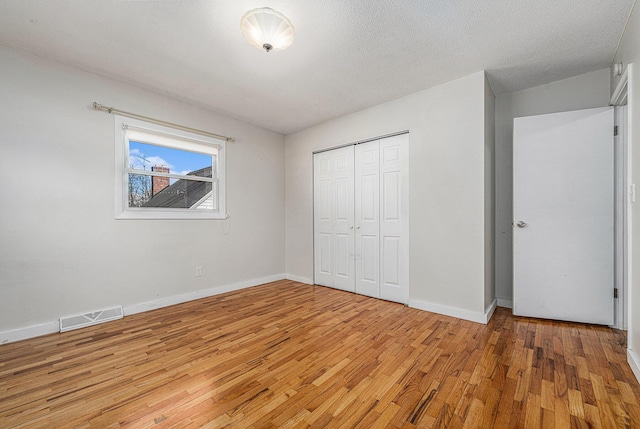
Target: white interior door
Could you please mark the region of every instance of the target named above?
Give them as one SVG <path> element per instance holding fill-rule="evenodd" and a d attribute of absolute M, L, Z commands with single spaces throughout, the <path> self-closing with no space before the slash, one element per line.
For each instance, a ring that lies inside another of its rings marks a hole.
<path fill-rule="evenodd" d="M 355 288 L 354 231 L 354 146 L 350 146 L 320 153 L 314 155 L 314 223 L 315 283 L 353 292 Z"/>
<path fill-rule="evenodd" d="M 514 274 L 514 314 L 528 316 L 609 325 L 613 324 L 614 249 L 614 191 L 613 108 L 599 108 L 514 119 L 514 184 L 513 199 L 514 229 L 513 240 Z"/>
<path fill-rule="evenodd" d="M 409 202 L 408 185 L 408 133 L 380 140 L 380 278 L 380 296 L 384 299 L 408 304 L 409 296 L 409 262 L 408 206 Z"/>
<path fill-rule="evenodd" d="M 356 283 L 355 287 L 357 293 L 378 298 L 380 297 L 380 249 L 379 245 L 380 223 L 380 165 L 379 160 L 380 140 L 355 145 L 355 226 Z"/>

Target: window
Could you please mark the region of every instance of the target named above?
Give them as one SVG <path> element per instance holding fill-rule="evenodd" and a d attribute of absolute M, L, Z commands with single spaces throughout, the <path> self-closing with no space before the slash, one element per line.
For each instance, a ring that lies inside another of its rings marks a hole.
<path fill-rule="evenodd" d="M 143 121 L 131 119 L 115 115 L 116 125 L 116 219 L 222 219 L 226 218 L 225 201 L 225 167 L 224 163 L 225 141 Z"/>

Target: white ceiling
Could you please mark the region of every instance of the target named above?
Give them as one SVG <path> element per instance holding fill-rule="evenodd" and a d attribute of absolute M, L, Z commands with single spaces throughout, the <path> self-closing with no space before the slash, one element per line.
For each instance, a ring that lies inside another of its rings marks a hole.
<path fill-rule="evenodd" d="M 249 0 L 131 1 L 97 0 L 0 0 L 0 44 L 34 53 L 94 73 L 130 83 L 235 117 L 285 134 L 486 69 L 495 94 L 519 90 L 610 66 L 635 0 Z M 296 30 L 293 46 L 283 51 L 267 53 L 247 44 L 239 30 L 240 17 L 249 9 L 267 5 L 289 16 Z"/>

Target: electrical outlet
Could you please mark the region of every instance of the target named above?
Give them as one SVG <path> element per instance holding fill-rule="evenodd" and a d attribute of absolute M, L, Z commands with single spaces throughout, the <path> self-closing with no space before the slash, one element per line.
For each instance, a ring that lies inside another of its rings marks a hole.
<path fill-rule="evenodd" d="M 202 275 L 202 267 L 200 266 L 196 266 L 195 269 L 195 276 L 197 277 L 201 277 Z"/>

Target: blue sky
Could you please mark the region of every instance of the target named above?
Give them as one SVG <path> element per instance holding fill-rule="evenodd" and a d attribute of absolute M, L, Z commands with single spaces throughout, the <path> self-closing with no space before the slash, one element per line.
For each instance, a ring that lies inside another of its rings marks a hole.
<path fill-rule="evenodd" d="M 201 154 L 142 143 L 130 141 L 129 151 L 130 153 L 130 161 L 129 163 L 132 168 L 150 170 L 153 165 L 163 165 L 170 168 L 171 173 L 185 175 L 190 172 L 212 165 L 212 156 Z"/>

